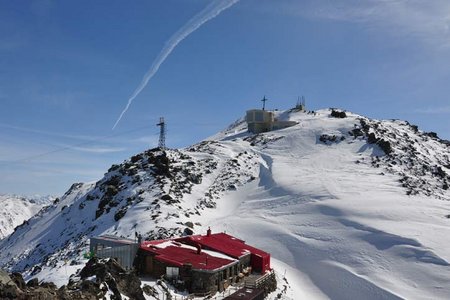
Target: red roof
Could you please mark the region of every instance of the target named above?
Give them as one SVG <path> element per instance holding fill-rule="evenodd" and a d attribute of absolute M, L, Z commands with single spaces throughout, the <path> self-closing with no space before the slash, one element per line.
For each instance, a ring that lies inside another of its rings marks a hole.
<path fill-rule="evenodd" d="M 191 241 L 199 244 L 206 248 L 223 253 L 230 256 L 234 258 L 239 258 L 246 255 L 251 254 L 257 255 L 262 257 L 266 257 L 270 256 L 270 254 L 261 250 L 246 244 L 243 240 L 238 239 L 225 233 L 215 233 L 208 235 L 196 235 L 178 239 L 180 241 L 184 240 L 187 242 Z"/>
<path fill-rule="evenodd" d="M 186 264 L 191 264 L 193 269 L 202 270 L 216 270 L 236 262 L 236 260 L 229 258 L 222 254 L 202 251 L 198 254 L 198 248 L 170 240 L 159 240 L 157 241 L 146 241 L 141 244 L 140 249 L 155 254 L 155 259 L 166 263 L 170 265 L 181 267 Z"/>
<path fill-rule="evenodd" d="M 171 240 L 164 240 L 145 242 L 141 245 L 141 249 L 155 254 L 155 259 L 166 263 L 172 265 L 181 267 L 185 264 L 191 264 L 193 269 L 202 270 L 215 270 L 220 269 L 235 263 L 237 258 L 238 259 L 250 254 L 250 263 L 253 269 L 258 272 L 264 273 L 270 269 L 270 254 L 261 250 L 246 244 L 243 240 L 238 239 L 225 233 L 219 233 L 211 234 L 209 230 L 207 235 L 197 235 L 184 237 Z M 198 247 L 206 249 L 198 253 Z"/>

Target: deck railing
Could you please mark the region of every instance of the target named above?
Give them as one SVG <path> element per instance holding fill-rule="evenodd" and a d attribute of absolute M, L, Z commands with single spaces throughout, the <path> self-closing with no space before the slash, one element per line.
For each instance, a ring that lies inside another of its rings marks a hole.
<path fill-rule="evenodd" d="M 270 272 L 268 272 L 261 276 L 257 277 L 246 278 L 244 282 L 244 286 L 250 288 L 260 288 L 266 285 L 266 283 L 275 278 L 275 274 L 273 270 Z"/>

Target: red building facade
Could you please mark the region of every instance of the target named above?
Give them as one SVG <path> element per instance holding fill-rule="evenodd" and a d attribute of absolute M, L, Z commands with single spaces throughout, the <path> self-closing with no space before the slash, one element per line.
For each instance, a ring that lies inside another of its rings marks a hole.
<path fill-rule="evenodd" d="M 167 240 L 147 241 L 140 244 L 135 264 L 140 273 L 152 276 L 157 278 L 163 276 L 176 282 L 192 293 L 206 294 L 224 290 L 231 284 L 240 280 L 244 275 L 251 272 L 263 274 L 270 270 L 270 254 L 246 244 L 241 240 L 224 233 L 218 233 L 212 234 L 209 229 L 207 235 L 197 235 Z"/>

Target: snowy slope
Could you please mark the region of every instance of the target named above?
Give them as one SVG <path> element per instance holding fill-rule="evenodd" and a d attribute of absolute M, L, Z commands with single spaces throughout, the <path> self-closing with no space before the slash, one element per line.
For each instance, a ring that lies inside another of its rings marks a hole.
<path fill-rule="evenodd" d="M 18 226 L 30 218 L 46 205 L 50 204 L 54 198 L 48 196 L 46 197 L 42 197 L 38 196 L 34 197 L 26 197 L 14 195 L 0 195 L 0 240 L 13 232 L 15 227 Z"/>
<path fill-rule="evenodd" d="M 287 264 L 286 269 L 299 275 L 299 287 L 312 284 L 319 289 L 318 298 L 345 299 L 447 299 L 449 294 L 450 258 L 450 244 L 445 238 L 450 232 L 448 192 L 437 184 L 444 186 L 441 176 L 425 173 L 416 175 L 416 167 L 427 162 L 431 164 L 442 162 L 448 166 L 448 145 L 408 129 L 407 123 L 396 121 L 384 121 L 379 125 L 389 131 L 407 133 L 421 142 L 416 145 L 420 153 L 428 151 L 433 154 L 427 159 L 416 158 L 411 166 L 397 163 L 395 168 L 391 162 L 401 158 L 405 150 L 400 137 L 387 135 L 385 139 L 390 141 L 393 149 L 390 157 L 385 157 L 378 147 L 367 143 L 362 137 L 355 138 L 347 133 L 360 126 L 361 122 L 356 114 L 344 119 L 330 119 L 326 111 L 320 111 L 317 116 L 298 116 L 299 126 L 268 134 L 273 139 L 284 136 L 275 142 L 266 144 L 259 150 L 264 161 L 261 165 L 260 180 L 249 185 L 225 201 L 236 201 L 237 207 L 221 219 L 211 221 L 211 225 L 221 227 L 246 239 L 256 239 L 261 247 L 267 249 L 283 262 Z M 434 193 L 434 197 L 416 196 L 412 197 L 409 186 L 403 186 L 402 180 L 406 175 L 416 181 L 428 181 L 435 184 L 416 188 L 418 195 Z M 338 137 L 334 143 L 322 143 L 319 138 L 324 134 Z M 381 163 L 373 165 L 372 161 L 378 162 L 378 155 Z"/>
<path fill-rule="evenodd" d="M 348 113 L 346 118 L 330 117 L 330 109 L 312 113 L 278 112 L 278 118 L 297 121 L 298 125 L 281 130 L 257 135 L 247 134 L 245 122 L 238 121 L 224 131 L 207 140 L 186 149 L 162 151 L 155 149 L 139 154 L 120 164 L 112 166 L 99 182 L 88 184 L 76 184 L 55 204 L 32 219 L 0 244 L 0 265 L 50 280 L 74 271 L 83 263 L 82 254 L 87 249 L 89 236 L 105 233 L 133 237 L 136 230 L 149 239 L 180 235 L 189 232 L 204 233 L 209 225 L 215 232 L 223 230 L 271 253 L 278 275 L 286 274 L 288 289 L 285 299 L 446 299 L 450 293 L 450 242 L 446 238 L 450 233 L 449 144 L 432 133 L 424 133 L 404 121 L 379 121 Z"/>

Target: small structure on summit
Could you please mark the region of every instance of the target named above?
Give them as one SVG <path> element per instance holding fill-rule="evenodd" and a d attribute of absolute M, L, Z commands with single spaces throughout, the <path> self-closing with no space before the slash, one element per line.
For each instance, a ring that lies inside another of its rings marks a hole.
<path fill-rule="evenodd" d="M 299 97 L 297 102 L 295 108 L 292 109 L 292 111 L 303 112 L 307 111 L 306 110 L 306 101 L 304 96 L 300 97 Z"/>
<path fill-rule="evenodd" d="M 298 123 L 294 121 L 283 121 L 276 119 L 274 111 L 267 111 L 265 108 L 265 104 L 268 100 L 265 96 L 261 101 L 263 102 L 263 109 L 251 109 L 246 112 L 246 120 L 249 132 L 254 133 L 259 133 L 271 131 L 285 128 L 293 126 Z M 302 104 L 295 106 L 303 111 L 305 110 L 304 101 Z"/>

